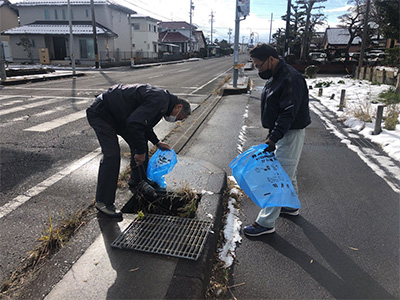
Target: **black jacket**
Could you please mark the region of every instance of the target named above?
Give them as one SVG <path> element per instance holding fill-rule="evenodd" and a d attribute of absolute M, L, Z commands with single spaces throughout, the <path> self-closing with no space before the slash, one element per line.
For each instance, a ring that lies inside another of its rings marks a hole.
<path fill-rule="evenodd" d="M 272 79 L 267 82 L 263 90 L 261 97 L 261 119 L 263 127 L 269 129 L 269 139 L 275 142 L 279 140 L 291 129 L 303 129 L 311 123 L 309 108 L 309 102 L 308 89 L 305 80 L 301 74 L 291 66 L 284 61 L 280 60 L 274 73 Z"/>
<path fill-rule="evenodd" d="M 161 119 L 165 115 L 170 115 L 174 107 L 177 103 L 177 97 L 166 90 L 144 84 L 123 85 L 118 84 L 111 87 L 105 92 L 102 95 L 103 100 L 92 106 L 93 111 L 104 119 L 115 128 L 117 133 L 123 136 L 129 136 L 134 147 L 139 154 L 146 152 L 147 146 L 147 141 L 150 140 L 153 144 L 157 144 L 159 140 L 153 130 L 153 128 Z"/>

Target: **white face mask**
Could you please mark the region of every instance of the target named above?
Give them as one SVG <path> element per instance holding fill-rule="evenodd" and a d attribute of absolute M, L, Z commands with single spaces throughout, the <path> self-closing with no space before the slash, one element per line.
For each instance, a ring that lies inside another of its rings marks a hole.
<path fill-rule="evenodd" d="M 165 114 L 164 119 L 168 122 L 175 122 L 176 120 L 176 116 L 171 116 L 173 115 L 167 116 Z"/>

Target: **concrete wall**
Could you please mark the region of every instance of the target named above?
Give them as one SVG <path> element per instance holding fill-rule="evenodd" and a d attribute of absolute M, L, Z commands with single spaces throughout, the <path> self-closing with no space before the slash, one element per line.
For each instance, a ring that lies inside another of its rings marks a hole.
<path fill-rule="evenodd" d="M 369 80 L 369 81 L 383 84 L 394 85 L 396 84 L 398 73 L 391 69 L 385 69 L 381 67 L 362 67 L 359 69 L 358 65 L 355 70 L 355 78 Z"/>

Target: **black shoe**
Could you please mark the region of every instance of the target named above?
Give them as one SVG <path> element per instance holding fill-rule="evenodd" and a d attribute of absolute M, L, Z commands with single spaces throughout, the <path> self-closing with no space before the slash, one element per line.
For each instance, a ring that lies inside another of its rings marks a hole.
<path fill-rule="evenodd" d="M 299 215 L 299 209 L 291 209 L 282 207 L 281 210 L 280 214 L 284 214 L 288 215 L 295 216 Z"/>
<path fill-rule="evenodd" d="M 139 192 L 140 193 L 147 198 L 151 199 L 155 199 L 158 196 L 155 190 L 147 181 L 143 180 L 138 184 L 136 185 L 130 185 L 129 183 L 129 188 L 132 193 L 135 194 Z"/>
<path fill-rule="evenodd" d="M 146 181 L 154 188 L 154 189 L 157 194 L 166 194 L 166 188 L 162 188 L 159 184 L 153 181 L 149 180 Z"/>
<path fill-rule="evenodd" d="M 110 217 L 111 218 L 122 218 L 122 212 L 117 210 L 116 209 L 115 205 L 112 205 L 108 206 L 105 204 L 100 202 L 96 202 L 95 206 L 97 210 Z"/>

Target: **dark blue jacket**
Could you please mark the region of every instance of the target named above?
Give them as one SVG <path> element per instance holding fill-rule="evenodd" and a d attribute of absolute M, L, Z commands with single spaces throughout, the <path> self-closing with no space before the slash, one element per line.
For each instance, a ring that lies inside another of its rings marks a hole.
<path fill-rule="evenodd" d="M 291 66 L 281 59 L 280 60 L 272 78 L 266 83 L 261 96 L 261 119 L 263 127 L 269 129 L 269 139 L 276 143 L 279 140 L 291 129 L 303 129 L 311 123 L 309 108 L 309 102 L 308 89 L 305 80 L 301 74 Z"/>
<path fill-rule="evenodd" d="M 153 128 L 161 119 L 165 115 L 170 115 L 174 107 L 177 103 L 177 97 L 165 90 L 145 84 L 140 84 L 124 85 L 118 84 L 111 87 L 101 95 L 103 100 L 92 105 L 91 109 L 115 128 L 117 133 L 123 136 L 128 136 L 137 152 L 140 154 L 146 152 L 147 146 L 147 141 L 150 140 L 153 144 L 157 144 L 159 140 L 153 130 Z"/>

